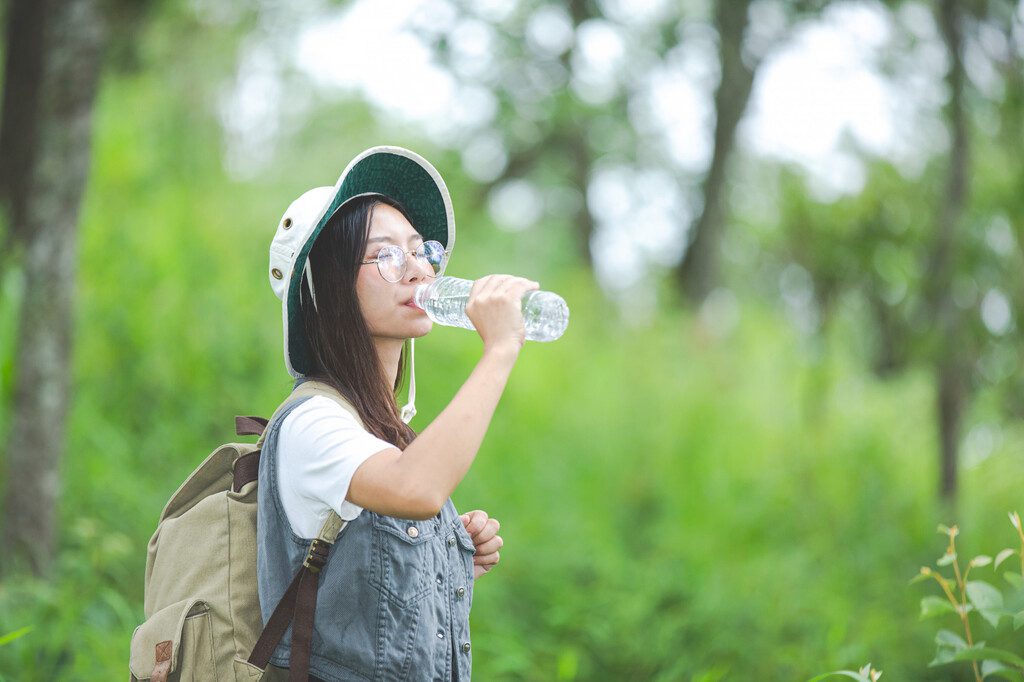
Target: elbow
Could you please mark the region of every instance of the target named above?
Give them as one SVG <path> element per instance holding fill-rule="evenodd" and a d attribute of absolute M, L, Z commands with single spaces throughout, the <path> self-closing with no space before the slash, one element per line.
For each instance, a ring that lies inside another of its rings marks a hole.
<path fill-rule="evenodd" d="M 435 517 L 440 511 L 447 500 L 447 496 L 438 491 L 430 490 L 421 485 L 412 484 L 404 489 L 401 495 L 400 507 L 395 515 L 404 518 L 415 520 L 426 520 Z"/>
<path fill-rule="evenodd" d="M 414 520 L 428 520 L 438 515 L 447 499 L 447 497 L 425 492 L 411 499 L 409 509 L 406 518 Z"/>

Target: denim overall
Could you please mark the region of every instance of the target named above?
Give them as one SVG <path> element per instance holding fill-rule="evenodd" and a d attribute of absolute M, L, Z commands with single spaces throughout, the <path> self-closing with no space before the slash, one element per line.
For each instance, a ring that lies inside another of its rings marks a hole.
<path fill-rule="evenodd" d="M 310 658 L 310 676 L 332 682 L 363 681 L 470 681 L 471 663 L 469 616 L 473 591 L 473 562 L 474 546 L 450 497 L 437 516 L 427 520 L 408 520 L 381 515 L 366 509 L 342 530 L 320 575 Z M 294 535 L 282 506 L 277 479 L 277 450 L 280 425 L 289 412 L 308 398 L 302 397 L 290 404 L 269 423 L 260 459 L 257 529 L 257 572 L 259 597 L 264 624 L 300 567 L 311 541 Z M 292 632 L 290 626 L 271 658 L 272 665 L 288 667 Z"/>

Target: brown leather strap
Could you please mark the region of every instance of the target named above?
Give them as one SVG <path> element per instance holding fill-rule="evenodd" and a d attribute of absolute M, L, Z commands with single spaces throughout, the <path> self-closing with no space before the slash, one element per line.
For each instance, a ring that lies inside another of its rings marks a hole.
<path fill-rule="evenodd" d="M 319 571 L 309 570 L 304 567 L 297 594 L 291 648 L 289 682 L 307 682 L 309 667 L 314 616 L 316 605 Z"/>
<path fill-rule="evenodd" d="M 307 682 L 314 616 L 316 607 L 319 574 L 327 560 L 332 544 L 319 539 L 313 539 L 304 562 L 268 620 L 247 662 L 265 670 L 274 651 L 290 624 L 294 624 L 291 647 L 289 682 Z"/>
<path fill-rule="evenodd" d="M 269 663 L 271 655 L 292 621 L 300 580 L 303 574 L 307 572 L 308 568 L 302 567 L 298 572 L 279 602 L 266 624 L 249 658 L 248 662 L 262 669 L 266 668 Z"/>
<path fill-rule="evenodd" d="M 252 452 L 237 458 L 234 463 L 233 470 L 233 480 L 232 491 L 239 492 L 243 486 L 250 482 L 257 480 L 258 476 L 260 457 L 260 450 L 256 450 Z"/>
<path fill-rule="evenodd" d="M 261 435 L 268 423 L 267 419 L 255 416 L 236 416 L 236 435 Z"/>
<path fill-rule="evenodd" d="M 155 664 L 150 677 L 151 682 L 166 682 L 171 668 L 171 656 L 173 648 L 173 642 L 169 639 L 156 644 L 155 649 Z"/>

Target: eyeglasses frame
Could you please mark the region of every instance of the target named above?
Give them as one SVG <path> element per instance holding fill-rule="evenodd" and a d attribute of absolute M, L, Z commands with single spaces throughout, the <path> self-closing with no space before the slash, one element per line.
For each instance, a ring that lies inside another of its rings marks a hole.
<path fill-rule="evenodd" d="M 404 278 L 408 271 L 409 256 L 411 253 L 413 258 L 417 257 L 417 253 L 428 243 L 432 242 L 437 244 L 442 247 L 443 260 L 439 272 L 428 276 L 432 278 L 442 275 L 447 265 L 448 258 L 451 253 L 451 249 L 444 249 L 442 244 L 436 240 L 427 240 L 422 242 L 414 249 L 410 251 L 402 250 L 398 245 L 392 244 L 386 244 L 381 250 L 388 248 L 396 248 L 403 256 L 402 273 L 399 278 L 393 282 L 385 277 L 379 265 L 379 251 L 377 257 L 370 259 L 362 260 L 361 264 L 377 263 L 377 269 L 382 278 L 391 283 L 396 283 Z"/>

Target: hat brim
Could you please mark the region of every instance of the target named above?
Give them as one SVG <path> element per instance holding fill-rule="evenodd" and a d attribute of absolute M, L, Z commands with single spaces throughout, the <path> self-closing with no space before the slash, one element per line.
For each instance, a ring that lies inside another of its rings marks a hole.
<path fill-rule="evenodd" d="M 387 146 L 380 146 L 366 150 L 350 162 L 339 178 L 332 198 L 325 206 L 295 260 L 285 298 L 285 353 L 291 375 L 295 377 L 306 376 L 313 366 L 301 319 L 299 304 L 302 277 L 308 255 L 316 239 L 336 210 L 349 200 L 365 194 L 382 194 L 399 202 L 407 211 L 413 226 L 425 241 L 436 240 L 442 244 L 450 257 L 455 241 L 455 224 L 450 196 L 446 186 L 436 169 L 422 157 L 404 148 Z"/>

